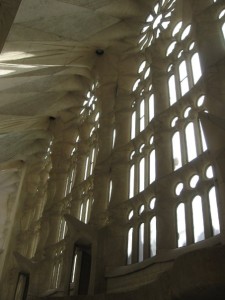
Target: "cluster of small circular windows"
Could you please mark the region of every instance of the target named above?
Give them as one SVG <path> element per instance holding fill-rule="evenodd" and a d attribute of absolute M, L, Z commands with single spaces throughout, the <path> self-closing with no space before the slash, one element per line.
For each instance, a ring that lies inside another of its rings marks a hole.
<path fill-rule="evenodd" d="M 156 199 L 154 196 L 153 199 L 152 197 L 148 203 L 148 207 L 147 205 L 146 209 L 144 204 L 140 205 L 140 206 L 137 211 L 138 215 L 139 216 L 140 216 L 146 211 L 151 211 L 155 209 Z M 128 220 L 130 220 L 134 217 L 134 213 L 135 214 L 133 209 L 129 212 L 128 216 Z"/>
<path fill-rule="evenodd" d="M 143 153 L 144 150 L 146 146 L 146 144 L 141 144 L 136 151 L 132 151 L 130 155 L 130 160 L 132 160 L 135 156 L 136 153 L 137 155 Z M 154 141 L 154 136 L 151 136 L 149 140 L 149 145 L 153 145 Z"/>
<path fill-rule="evenodd" d="M 196 188 L 198 184 L 200 181 L 200 176 L 196 174 L 192 176 L 191 177 L 188 182 L 188 187 L 192 189 Z M 179 197 L 184 189 L 184 184 L 181 182 L 180 182 L 176 184 L 175 189 L 175 195 Z M 213 174 L 213 169 L 211 165 L 210 165 L 206 168 L 205 173 L 205 178 L 208 179 L 212 179 L 214 175 Z"/>
<path fill-rule="evenodd" d="M 204 105 L 205 101 L 205 96 L 204 95 L 200 96 L 196 101 L 196 104 L 197 108 L 201 108 Z M 192 108 L 193 107 L 190 106 L 186 107 L 183 111 L 183 118 L 185 119 L 191 116 L 190 115 L 190 114 L 192 110 Z M 175 127 L 175 125 L 176 125 L 179 118 L 177 117 L 178 116 L 174 117 L 170 123 L 171 127 Z"/>

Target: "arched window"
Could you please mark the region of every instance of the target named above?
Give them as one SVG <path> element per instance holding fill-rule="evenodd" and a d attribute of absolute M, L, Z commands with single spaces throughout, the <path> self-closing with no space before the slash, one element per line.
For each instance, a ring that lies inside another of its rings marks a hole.
<path fill-rule="evenodd" d="M 203 152 L 207 150 L 208 149 L 204 133 L 203 131 L 201 122 L 199 120 L 200 131 L 201 135 L 202 149 Z"/>
<path fill-rule="evenodd" d="M 113 129 L 112 142 L 112 149 L 114 149 L 116 136 L 116 129 Z"/>
<path fill-rule="evenodd" d="M 195 137 L 195 133 L 194 126 L 193 122 L 190 122 L 186 127 L 185 132 L 186 140 L 187 152 L 188 160 L 189 162 L 197 157 L 197 153 Z"/>
<path fill-rule="evenodd" d="M 111 201 L 112 189 L 112 180 L 110 180 L 109 183 L 109 198 L 108 196 L 109 203 Z"/>
<path fill-rule="evenodd" d="M 130 228 L 128 232 L 128 236 L 127 249 L 127 264 L 131 264 L 132 262 L 132 252 L 133 236 L 133 228 Z"/>
<path fill-rule="evenodd" d="M 154 94 L 152 94 L 149 98 L 149 123 L 154 117 Z"/>
<path fill-rule="evenodd" d="M 193 78 L 194 84 L 196 84 L 198 80 L 199 80 L 202 75 L 200 63 L 199 55 L 200 54 L 196 53 L 192 56 L 191 60 L 191 64 L 192 68 Z"/>
<path fill-rule="evenodd" d="M 88 171 L 89 161 L 89 155 L 86 159 L 85 170 L 84 176 L 84 180 L 86 180 L 88 175 Z"/>
<path fill-rule="evenodd" d="M 67 229 L 66 222 L 64 219 L 61 219 L 60 223 L 59 230 L 58 240 L 60 240 L 64 239 L 66 232 Z"/>
<path fill-rule="evenodd" d="M 184 61 L 182 61 L 179 66 L 179 70 L 180 84 L 181 94 L 182 96 L 188 92 L 189 90 L 188 75 L 187 71 L 186 62 Z"/>
<path fill-rule="evenodd" d="M 143 261 L 144 257 L 144 223 L 140 223 L 142 224 L 139 227 L 139 240 L 138 255 L 138 260 L 139 262 Z"/>
<path fill-rule="evenodd" d="M 225 22 L 222 26 L 222 31 L 224 39 L 225 41 Z"/>
<path fill-rule="evenodd" d="M 185 210 L 184 203 L 180 203 L 177 208 L 177 229 L 178 243 L 178 247 L 181 247 L 186 245 L 186 227 L 185 214 Z"/>
<path fill-rule="evenodd" d="M 136 112 L 133 112 L 131 120 L 131 139 L 135 138 L 136 134 Z"/>
<path fill-rule="evenodd" d="M 150 224 L 150 255 L 151 257 L 156 255 L 156 243 L 157 233 L 156 229 L 157 231 L 156 224 L 156 218 L 155 216 L 151 219 Z"/>
<path fill-rule="evenodd" d="M 83 205 L 84 207 L 83 202 L 80 207 L 80 209 L 79 220 L 82 221 L 83 219 Z"/>
<path fill-rule="evenodd" d="M 134 188 L 135 172 L 135 167 L 133 164 L 130 169 L 130 177 L 129 192 L 129 198 L 132 198 L 134 195 Z"/>
<path fill-rule="evenodd" d="M 220 228 L 218 212 L 217 202 L 216 195 L 216 191 L 214 186 L 210 189 L 209 194 L 209 198 L 210 210 L 211 220 L 213 235 L 216 235 L 220 233 Z"/>
<path fill-rule="evenodd" d="M 149 174 L 150 174 L 149 178 L 149 182 L 150 184 L 154 182 L 156 177 L 156 162 L 155 153 L 155 149 L 151 151 L 149 159 L 150 163 L 149 169 L 150 168 Z"/>
<path fill-rule="evenodd" d="M 168 81 L 169 91 L 169 97 L 170 105 L 173 105 L 177 100 L 176 92 L 175 77 L 174 75 L 171 75 Z"/>
<path fill-rule="evenodd" d="M 89 217 L 89 212 L 90 200 L 88 199 L 86 203 L 85 215 L 85 219 L 84 222 L 87 224 Z"/>
<path fill-rule="evenodd" d="M 145 103 L 143 99 L 140 104 L 140 132 L 144 130 L 145 126 Z"/>
<path fill-rule="evenodd" d="M 139 164 L 139 192 L 142 192 L 144 190 L 145 186 L 145 158 L 142 158 Z"/>
<path fill-rule="evenodd" d="M 172 144 L 173 160 L 174 170 L 175 170 L 181 167 L 182 165 L 181 149 L 180 140 L 180 134 L 177 130 L 177 132 L 175 132 L 172 138 Z"/>
<path fill-rule="evenodd" d="M 197 242 L 205 239 L 204 224 L 203 215 L 202 204 L 202 200 L 200 196 L 199 195 L 195 197 L 192 202 L 192 210 L 193 220 L 194 236 L 194 240 L 195 244 Z"/>
<path fill-rule="evenodd" d="M 88 175 L 92 175 L 95 162 L 95 159 L 96 149 L 94 148 L 93 147 L 90 161 L 90 174 Z"/>

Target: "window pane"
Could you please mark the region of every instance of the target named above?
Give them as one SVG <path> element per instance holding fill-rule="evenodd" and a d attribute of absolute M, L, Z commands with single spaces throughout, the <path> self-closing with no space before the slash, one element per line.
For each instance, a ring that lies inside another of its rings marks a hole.
<path fill-rule="evenodd" d="M 82 221 L 83 213 L 83 204 L 82 202 L 80 209 L 80 216 L 79 217 L 80 221 Z"/>
<path fill-rule="evenodd" d="M 111 201 L 112 187 L 112 180 L 110 180 L 109 185 L 109 203 Z"/>
<path fill-rule="evenodd" d="M 128 232 L 128 237 L 127 252 L 127 264 L 131 264 L 132 262 L 132 251 L 133 235 L 133 228 L 130 228 Z"/>
<path fill-rule="evenodd" d="M 185 213 L 185 208 L 183 203 L 181 203 L 177 208 L 177 225 L 178 243 L 178 247 L 181 247 L 186 245 L 186 230 Z"/>
<path fill-rule="evenodd" d="M 177 132 L 173 135 L 172 140 L 172 144 L 173 156 L 174 170 L 175 170 L 181 167 L 182 165 L 181 151 L 180 140 L 180 136 L 179 132 Z"/>
<path fill-rule="evenodd" d="M 133 165 L 130 170 L 130 179 L 129 194 L 129 198 L 132 198 L 134 195 L 134 174 L 135 168 L 134 170 L 134 165 Z"/>
<path fill-rule="evenodd" d="M 157 235 L 156 228 L 156 217 L 153 217 L 150 222 L 150 245 L 151 257 L 156 255 L 156 233 Z"/>
<path fill-rule="evenodd" d="M 155 169 L 155 150 L 153 150 L 150 154 L 150 175 L 149 182 L 150 184 L 155 181 L 156 176 Z"/>
<path fill-rule="evenodd" d="M 112 149 L 114 149 L 115 143 L 116 133 L 116 129 L 113 130 L 112 144 Z"/>
<path fill-rule="evenodd" d="M 152 94 L 149 99 L 149 123 L 154 117 L 154 95 Z"/>
<path fill-rule="evenodd" d="M 73 267 L 72 274 L 71 282 L 74 283 L 75 281 L 76 268 L 77 262 L 77 253 L 74 257 Z"/>
<path fill-rule="evenodd" d="M 205 239 L 204 227 L 203 216 L 202 205 L 202 201 L 200 196 L 197 196 L 193 199 L 192 204 L 193 223 L 194 231 L 194 242 L 197 242 Z"/>
<path fill-rule="evenodd" d="M 146 159 L 142 158 L 139 164 L 139 192 L 143 191 L 145 187 L 145 160 Z"/>
<path fill-rule="evenodd" d="M 216 235 L 220 233 L 220 226 L 219 222 L 218 211 L 216 195 L 215 187 L 212 187 L 209 192 L 209 198 L 210 208 L 211 218 L 213 233 L 213 235 Z"/>
<path fill-rule="evenodd" d="M 90 172 L 90 176 L 93 172 L 94 163 L 95 159 L 95 148 L 93 148 L 92 153 L 91 161 Z"/>
<path fill-rule="evenodd" d="M 135 138 L 136 132 L 136 112 L 133 112 L 132 116 L 131 125 L 131 139 Z"/>
<path fill-rule="evenodd" d="M 182 96 L 186 94 L 189 90 L 188 78 L 185 78 L 181 83 L 181 94 Z"/>
<path fill-rule="evenodd" d="M 201 69 L 199 55 L 198 53 L 195 53 L 192 57 L 191 61 L 192 69 L 194 84 L 198 83 L 197 82 L 200 78 L 202 74 Z"/>
<path fill-rule="evenodd" d="M 144 100 L 142 100 L 140 106 L 140 131 L 144 130 L 145 126 L 145 105 Z"/>
<path fill-rule="evenodd" d="M 182 96 L 189 91 L 189 86 L 188 82 L 187 73 L 186 62 L 184 61 L 182 61 L 179 66 L 180 85 L 181 89 L 181 94 Z"/>
<path fill-rule="evenodd" d="M 90 202 L 88 198 L 86 205 L 85 217 L 85 221 L 86 225 L 88 221 L 89 210 L 89 206 Z"/>
<path fill-rule="evenodd" d="M 201 138 L 202 144 L 202 148 L 203 152 L 207 150 L 208 149 L 207 146 L 204 133 L 202 127 L 201 122 L 199 122 L 200 126 Z"/>
<path fill-rule="evenodd" d="M 190 122 L 186 127 L 185 131 L 186 137 L 187 152 L 188 156 L 188 160 L 189 162 L 195 158 L 197 157 L 197 152 L 196 148 L 195 135 L 193 122 Z"/>
<path fill-rule="evenodd" d="M 85 172 L 84 176 L 84 180 L 87 178 L 88 174 L 88 167 L 89 161 L 89 157 L 86 158 Z"/>
<path fill-rule="evenodd" d="M 177 101 L 176 92 L 175 80 L 175 76 L 173 74 L 169 79 L 168 83 L 169 85 L 169 93 L 170 101 L 170 105 L 172 105 Z"/>
<path fill-rule="evenodd" d="M 222 29 L 224 40 L 225 38 L 225 22 L 222 27 Z"/>
<path fill-rule="evenodd" d="M 144 257 L 144 223 L 142 223 L 139 228 L 139 245 L 138 260 L 139 262 L 143 261 Z"/>
<path fill-rule="evenodd" d="M 182 61 L 179 66 L 179 70 L 180 80 L 181 82 L 185 77 L 186 79 L 187 75 L 186 62 L 184 61 Z"/>

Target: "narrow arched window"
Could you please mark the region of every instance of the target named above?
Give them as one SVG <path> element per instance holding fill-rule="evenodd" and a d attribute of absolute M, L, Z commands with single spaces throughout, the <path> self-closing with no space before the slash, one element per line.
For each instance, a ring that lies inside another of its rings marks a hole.
<path fill-rule="evenodd" d="M 110 203 L 111 200 L 112 190 L 112 180 L 110 180 L 109 183 L 109 199 L 108 197 Z"/>
<path fill-rule="evenodd" d="M 112 149 L 114 149 L 116 136 L 116 129 L 113 130 L 112 141 Z"/>
<path fill-rule="evenodd" d="M 89 217 L 89 212 L 90 200 L 88 199 L 86 203 L 85 217 L 85 221 L 83 221 L 87 224 Z"/>
<path fill-rule="evenodd" d="M 84 179 L 85 181 L 88 175 L 88 171 L 89 161 L 89 155 L 86 159 L 85 170 Z"/>
<path fill-rule="evenodd" d="M 149 158 L 150 164 L 149 168 L 150 168 L 149 174 L 150 174 L 149 178 L 149 182 L 150 184 L 155 181 L 156 175 L 156 165 L 155 150 L 152 150 L 150 154 L 150 160 Z"/>
<path fill-rule="evenodd" d="M 193 199 L 192 204 L 192 208 L 193 222 L 194 236 L 194 240 L 195 244 L 197 242 L 205 239 L 204 225 L 203 216 L 202 204 L 202 200 L 200 196 L 197 196 Z"/>
<path fill-rule="evenodd" d="M 131 120 L 131 139 L 135 138 L 136 134 L 136 112 L 133 112 Z"/>
<path fill-rule="evenodd" d="M 188 92 L 189 90 L 188 76 L 187 71 L 186 62 L 184 61 L 182 61 L 179 66 L 180 85 L 181 93 L 182 96 Z"/>
<path fill-rule="evenodd" d="M 130 169 L 130 177 L 129 192 L 129 198 L 132 198 L 134 195 L 134 187 L 135 171 L 135 167 L 133 164 Z"/>
<path fill-rule="evenodd" d="M 202 126 L 201 122 L 199 120 L 200 131 L 201 135 L 202 149 L 203 152 L 207 150 L 208 149 L 205 137 Z"/>
<path fill-rule="evenodd" d="M 83 205 L 84 207 L 83 202 L 80 207 L 80 211 L 79 220 L 82 221 L 83 217 Z"/>
<path fill-rule="evenodd" d="M 180 140 L 180 134 L 177 130 L 177 132 L 175 132 L 172 138 L 172 144 L 173 160 L 174 170 L 175 170 L 181 167 L 182 165 L 181 149 Z"/>
<path fill-rule="evenodd" d="M 209 199 L 210 209 L 211 221 L 213 233 L 213 235 L 216 235 L 220 233 L 220 227 L 218 213 L 217 201 L 216 196 L 216 192 L 215 187 L 212 187 L 209 192 Z"/>
<path fill-rule="evenodd" d="M 150 224 L 150 253 L 151 257 L 156 255 L 156 245 L 157 233 L 156 222 L 156 218 L 155 216 L 151 219 Z"/>
<path fill-rule="evenodd" d="M 197 153 L 195 137 L 194 125 L 193 122 L 191 122 L 186 126 L 185 133 L 186 138 L 187 152 L 188 160 L 189 162 L 195 158 L 197 157 Z"/>
<path fill-rule="evenodd" d="M 173 74 L 172 77 L 171 75 L 168 82 L 169 90 L 169 97 L 170 105 L 173 105 L 177 100 L 176 92 L 175 77 Z"/>
<path fill-rule="evenodd" d="M 149 98 L 149 123 L 154 117 L 154 94 L 152 94 Z"/>
<path fill-rule="evenodd" d="M 139 164 L 139 192 L 142 192 L 144 190 L 145 186 L 145 158 L 142 158 Z"/>
<path fill-rule="evenodd" d="M 222 26 L 222 31 L 224 39 L 225 41 L 225 22 Z"/>
<path fill-rule="evenodd" d="M 144 223 L 140 223 L 142 224 L 139 227 L 139 240 L 138 255 L 138 260 L 139 262 L 143 261 L 144 257 Z"/>
<path fill-rule="evenodd" d="M 145 103 L 143 99 L 140 104 L 140 132 L 144 130 L 145 126 Z"/>
<path fill-rule="evenodd" d="M 199 55 L 200 54 L 196 53 L 192 56 L 191 61 L 192 71 L 194 84 L 196 84 L 198 80 L 199 80 L 202 75 L 200 63 Z"/>
<path fill-rule="evenodd" d="M 177 210 L 177 229 L 178 243 L 178 247 L 181 247 L 186 245 L 186 229 L 185 212 L 185 208 L 184 203 L 182 203 L 178 205 Z"/>
<path fill-rule="evenodd" d="M 74 283 L 75 281 L 76 270 L 77 262 L 77 254 L 75 254 L 73 261 L 73 266 L 72 271 L 71 282 Z"/>
<path fill-rule="evenodd" d="M 95 148 L 93 148 L 91 156 L 90 165 L 90 175 L 92 175 L 95 161 L 95 155 L 96 151 Z"/>
<path fill-rule="evenodd" d="M 133 228 L 130 228 L 128 232 L 128 236 L 127 249 L 127 264 L 131 264 L 132 262 L 132 252 L 133 236 Z"/>

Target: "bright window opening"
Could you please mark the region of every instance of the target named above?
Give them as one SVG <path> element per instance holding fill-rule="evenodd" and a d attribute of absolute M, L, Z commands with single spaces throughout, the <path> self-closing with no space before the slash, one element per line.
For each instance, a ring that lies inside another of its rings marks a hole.
<path fill-rule="evenodd" d="M 143 261 L 144 257 L 144 223 L 142 223 L 139 227 L 139 244 L 138 259 L 139 262 Z"/>
<path fill-rule="evenodd" d="M 175 170 L 181 167 L 182 165 L 181 149 L 180 142 L 180 134 L 181 133 L 177 132 L 173 135 L 172 140 L 172 144 L 173 156 L 174 170 Z"/>
<path fill-rule="evenodd" d="M 156 255 L 156 240 L 157 236 L 156 225 L 156 217 L 153 217 L 150 222 L 150 251 L 151 257 Z"/>
<path fill-rule="evenodd" d="M 155 156 L 155 150 L 152 150 L 150 154 L 150 175 L 149 182 L 150 184 L 155 181 L 156 175 L 155 165 L 156 161 Z"/>
<path fill-rule="evenodd" d="M 209 192 L 209 201 L 210 205 L 211 221 L 212 225 L 213 235 L 216 235 L 220 233 L 220 228 L 218 212 L 217 201 L 216 196 L 216 192 L 215 187 L 212 187 Z"/>
<path fill-rule="evenodd" d="M 130 228 L 128 232 L 128 237 L 127 252 L 127 264 L 131 264 L 132 262 L 132 251 L 133 235 L 133 228 Z"/>
<path fill-rule="evenodd" d="M 193 218 L 194 236 L 194 241 L 195 243 L 205 239 L 204 226 L 203 216 L 202 205 L 202 200 L 200 196 L 197 196 L 193 199 L 192 204 L 192 212 Z"/>
<path fill-rule="evenodd" d="M 178 243 L 178 247 L 181 247 L 186 246 L 187 241 L 186 238 L 186 230 L 185 213 L 185 207 L 183 203 L 181 203 L 177 208 L 177 227 Z"/>
<path fill-rule="evenodd" d="M 195 137 L 194 126 L 193 122 L 190 122 L 186 127 L 185 131 L 186 139 L 187 150 L 188 160 L 189 162 L 197 157 L 197 153 L 196 146 Z"/>
<path fill-rule="evenodd" d="M 130 170 L 130 178 L 129 193 L 129 198 L 132 198 L 134 195 L 134 185 L 135 171 L 135 167 L 133 164 Z"/>

